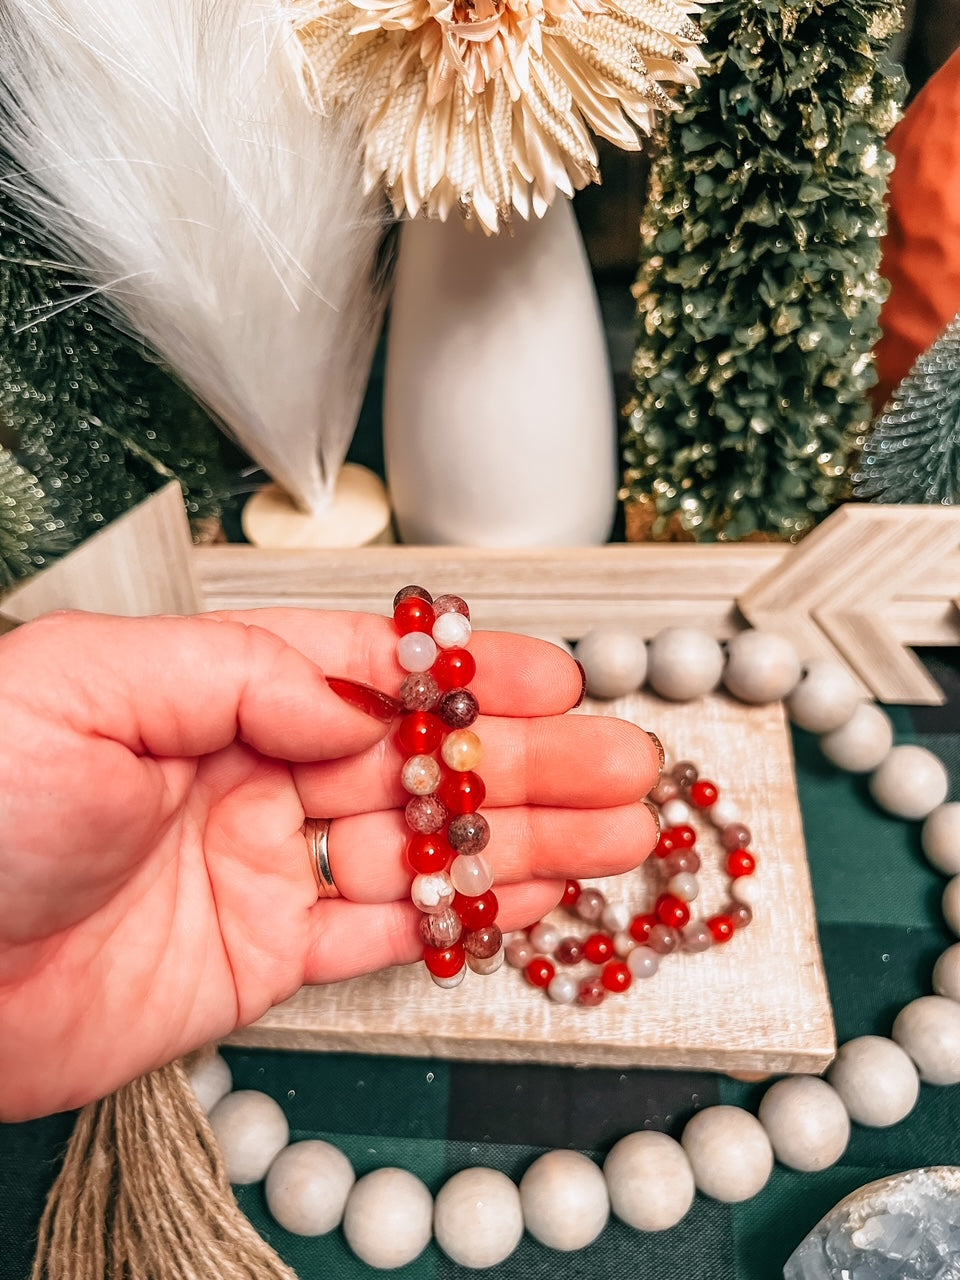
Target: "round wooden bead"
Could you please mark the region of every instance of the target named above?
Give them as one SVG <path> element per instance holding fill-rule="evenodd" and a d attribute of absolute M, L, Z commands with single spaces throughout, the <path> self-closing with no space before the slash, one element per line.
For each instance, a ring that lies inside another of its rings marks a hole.
<path fill-rule="evenodd" d="M 924 822 L 921 832 L 921 843 L 923 851 L 928 860 L 936 869 L 949 876 L 960 874 L 960 802 L 950 802 L 939 806 L 931 812 Z"/>
<path fill-rule="evenodd" d="M 862 700 L 847 723 L 821 737 L 820 746 L 826 758 L 838 767 L 852 773 L 862 773 L 874 770 L 882 763 L 893 745 L 893 727 L 888 714 L 874 703 Z"/>
<path fill-rule="evenodd" d="M 893 1022 L 892 1037 L 905 1050 L 917 1066 L 922 1081 L 936 1085 L 951 1085 L 960 1083 L 960 1004 L 938 995 L 918 998 L 904 1007 Z"/>
<path fill-rule="evenodd" d="M 839 1095 L 826 1081 L 814 1076 L 797 1076 L 779 1081 L 767 1090 L 760 1104 L 758 1118 L 766 1131 L 777 1159 L 784 1165 L 802 1172 L 816 1172 L 831 1166 L 839 1160 L 848 1145 L 850 1134 L 850 1118 Z"/>
<path fill-rule="evenodd" d="M 804 675 L 787 701 L 790 717 L 798 726 L 811 732 L 821 734 L 829 733 L 845 724 L 855 712 L 862 696 L 861 692 L 853 678 L 843 665 L 831 659 L 812 659 L 806 663 Z"/>
<path fill-rule="evenodd" d="M 942 910 L 945 922 L 954 933 L 960 936 L 960 874 L 950 880 L 945 887 L 942 896 Z"/>
<path fill-rule="evenodd" d="M 609 1217 L 610 1202 L 604 1175 L 594 1162 L 582 1153 L 572 1150 L 560 1149 L 548 1152 L 533 1162 L 522 1178 L 519 1189 L 524 1221 L 527 1231 L 544 1245 L 562 1251 L 578 1250 L 591 1244 L 603 1230 Z"/>
<path fill-rule="evenodd" d="M 431 1239 L 434 1204 L 429 1190 L 419 1178 L 404 1169 L 385 1167 L 373 1171 L 358 1179 L 348 1196 L 343 1218 L 343 1233 L 351 1249 L 364 1263 L 380 1269 L 392 1269 L 406 1265 L 420 1255 Z"/>
<path fill-rule="evenodd" d="M 947 770 L 938 757 L 925 748 L 910 743 L 892 748 L 876 771 L 870 776 L 869 789 L 876 803 L 887 812 L 899 817 L 914 820 L 926 817 L 944 801 L 949 785 Z"/>
<path fill-rule="evenodd" d="M 758 630 L 749 630 L 736 634 L 728 643 L 723 682 L 728 691 L 736 698 L 746 703 L 761 704 L 779 701 L 786 697 L 798 683 L 801 673 L 801 664 L 795 648 L 788 639 L 775 633 Z"/>
<path fill-rule="evenodd" d="M 341 1223 L 348 1196 L 355 1182 L 355 1174 L 349 1159 L 335 1146 L 321 1140 L 305 1140 L 286 1146 L 275 1158 L 267 1174 L 264 1190 L 268 1209 L 275 1220 L 288 1231 L 303 1236 L 321 1236 L 333 1230 Z"/>
<path fill-rule="evenodd" d="M 913 1109 L 919 1096 L 919 1077 L 915 1066 L 903 1049 L 891 1039 L 867 1034 L 842 1044 L 828 1073 L 829 1082 L 837 1092 L 852 1120 L 868 1127 L 886 1127 L 900 1123 Z"/>
<path fill-rule="evenodd" d="M 636 691 L 644 682 L 647 671 L 647 653 L 644 638 L 639 632 L 616 626 L 606 626 L 597 628 L 585 634 L 575 646 L 574 655 L 582 665 L 586 674 L 586 687 L 588 695 L 601 699 L 612 699 Z"/>
<path fill-rule="evenodd" d="M 262 1092 L 251 1090 L 240 1090 L 228 1094 L 218 1102 L 210 1112 L 209 1121 L 221 1150 L 229 1182 L 239 1185 L 247 1185 L 261 1181 L 278 1153 L 288 1144 L 289 1126 L 284 1112 L 275 1100 Z"/>
<path fill-rule="evenodd" d="M 616 1216 L 638 1231 L 656 1231 L 669 1229 L 681 1221 L 692 1205 L 695 1194 L 694 1176 L 688 1157 L 680 1144 L 666 1134 L 653 1131 L 641 1131 L 629 1135 L 617 1142 L 606 1158 L 603 1168 L 612 1208 Z"/>
<path fill-rule="evenodd" d="M 232 1090 L 232 1075 L 226 1060 L 217 1052 L 201 1058 L 187 1073 L 189 1082 L 203 1111 L 208 1114 L 216 1104 Z"/>
<path fill-rule="evenodd" d="M 476 1167 L 463 1170 L 449 1179 L 438 1193 L 435 1206 L 434 1231 L 439 1247 L 458 1265 L 478 1269 L 498 1265 L 513 1253 L 521 1239 L 524 1225 L 519 1191 L 513 1181 L 501 1172 L 488 1168 Z"/>
<path fill-rule="evenodd" d="M 933 989 L 939 995 L 960 1002 L 960 943 L 956 943 L 944 951 L 937 960 L 933 972 Z"/>
<path fill-rule="evenodd" d="M 659 632 L 650 642 L 648 653 L 647 682 L 660 696 L 675 701 L 688 701 L 707 694 L 716 688 L 723 672 L 724 656 L 720 645 L 708 632 L 692 627 L 670 627 Z"/>
<path fill-rule="evenodd" d="M 728 1203 L 738 1203 L 752 1198 L 766 1185 L 774 1166 L 773 1150 L 766 1132 L 757 1118 L 739 1107 L 718 1104 L 696 1113 L 686 1125 L 681 1138 L 681 1144 L 690 1162 L 697 1188 L 710 1197 Z"/>

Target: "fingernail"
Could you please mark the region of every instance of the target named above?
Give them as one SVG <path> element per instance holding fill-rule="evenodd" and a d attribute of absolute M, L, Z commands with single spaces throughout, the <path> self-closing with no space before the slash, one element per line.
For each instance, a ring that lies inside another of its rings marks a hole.
<path fill-rule="evenodd" d="M 377 688 L 350 679 L 337 677 L 327 677 L 328 687 L 346 703 L 384 723 L 389 723 L 399 715 L 403 708 L 399 701 Z"/>
<path fill-rule="evenodd" d="M 655 844 L 659 841 L 662 829 L 659 808 L 651 801 L 647 798 L 644 803 L 653 817 L 656 829 L 655 836 Z"/>
<path fill-rule="evenodd" d="M 665 752 L 662 744 L 658 736 L 650 731 L 645 731 L 655 747 L 657 753 L 659 764 L 659 771 L 662 772 L 665 764 Z"/>
<path fill-rule="evenodd" d="M 577 701 L 573 704 L 574 708 L 578 708 L 583 704 L 586 694 L 587 677 L 585 669 L 583 665 L 578 659 L 574 658 L 576 664 L 581 676 L 581 689 Z"/>

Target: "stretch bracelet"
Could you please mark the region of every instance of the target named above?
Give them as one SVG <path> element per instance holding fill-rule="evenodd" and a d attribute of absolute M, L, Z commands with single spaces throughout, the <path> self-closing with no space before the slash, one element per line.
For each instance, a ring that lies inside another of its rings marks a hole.
<path fill-rule="evenodd" d="M 398 695 L 404 710 L 396 737 L 404 759 L 400 781 L 410 797 L 404 809 L 409 834 L 405 858 L 414 874 L 410 897 L 421 913 L 419 928 L 425 966 L 436 985 L 450 989 L 462 982 L 467 968 L 484 975 L 498 970 L 504 959 L 503 937 L 496 923 L 499 902 L 492 890 L 494 871 L 483 854 L 490 837 L 489 825 L 479 811 L 485 799 L 485 787 L 475 768 L 482 758 L 482 743 L 471 727 L 479 716 L 479 703 L 468 686 L 476 673 L 475 661 L 468 648 L 472 632 L 468 605 L 457 595 L 445 594 L 434 598 L 421 586 L 409 585 L 398 591 L 393 604 L 398 663 L 407 673 Z"/>

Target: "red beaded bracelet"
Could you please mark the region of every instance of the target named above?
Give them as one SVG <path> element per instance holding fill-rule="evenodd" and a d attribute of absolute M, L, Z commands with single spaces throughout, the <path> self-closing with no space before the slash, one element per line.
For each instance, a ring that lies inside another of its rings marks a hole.
<path fill-rule="evenodd" d="M 555 1002 L 599 1005 L 607 995 L 626 991 L 636 979 L 653 977 L 663 956 L 682 951 L 693 953 L 727 942 L 753 919 L 750 904 L 737 898 L 737 882 L 753 875 L 757 861 L 748 848 L 752 835 L 727 805 L 718 805 L 719 791 L 715 784 L 699 777 L 695 765 L 683 760 L 663 775 L 649 797 L 659 809 L 663 827 L 653 854 L 666 882 L 651 911 L 636 913 L 624 905 L 610 903 L 599 890 L 582 886 L 578 880 L 567 881 L 561 905 L 587 924 L 602 928 L 586 936 L 565 935 L 557 925 L 543 921 L 511 939 L 505 950 L 509 964 L 522 970 L 529 985 L 544 989 Z M 700 894 L 696 876 L 701 864 L 696 848 L 697 832 L 687 819 L 695 809 L 711 819 L 726 853 L 725 869 L 731 881 L 731 901 L 719 912 L 701 920 L 692 920 L 689 904 Z M 586 977 L 578 978 L 569 970 L 583 961 L 592 967 Z"/>
<path fill-rule="evenodd" d="M 475 662 L 467 648 L 472 632 L 468 605 L 458 596 L 447 594 L 434 598 L 424 588 L 410 584 L 399 591 L 394 600 L 394 623 L 399 636 L 396 658 L 407 674 L 398 693 L 403 710 L 396 741 L 404 757 L 400 780 L 410 797 L 404 810 L 409 832 L 405 858 L 414 874 L 410 896 L 421 913 L 419 929 L 425 965 L 436 985 L 449 988 L 460 984 L 468 967 L 479 974 L 490 974 L 501 966 L 504 956 L 502 933 L 496 923 L 498 901 L 492 890 L 493 870 L 483 853 L 491 836 L 488 823 L 479 811 L 485 799 L 485 787 L 475 768 L 482 756 L 482 743 L 471 727 L 479 716 L 479 704 L 468 686 L 475 675 Z"/>

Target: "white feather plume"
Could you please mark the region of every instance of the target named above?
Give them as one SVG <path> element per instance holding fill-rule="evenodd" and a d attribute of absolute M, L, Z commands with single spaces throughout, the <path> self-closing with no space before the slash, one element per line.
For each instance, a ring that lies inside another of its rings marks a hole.
<path fill-rule="evenodd" d="M 0 140 L 14 163 L 4 180 L 15 199 L 64 255 L 212 410 L 242 446 L 305 510 L 320 511 L 327 504 L 353 432 L 385 301 L 374 268 L 383 225 L 376 197 L 365 196 L 353 120 L 326 118 L 309 109 L 302 90 L 299 44 L 280 3 L 259 0 L 0 0 Z"/>

